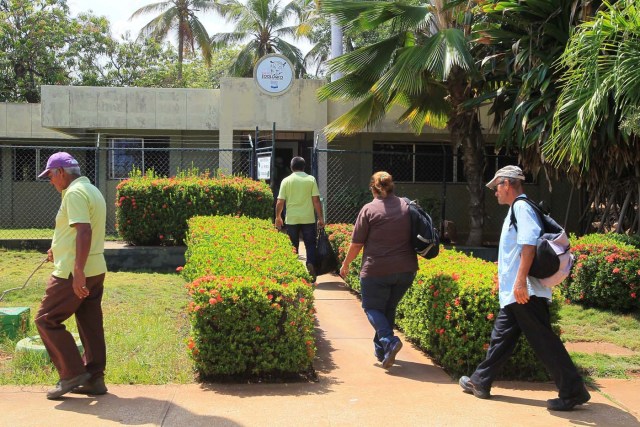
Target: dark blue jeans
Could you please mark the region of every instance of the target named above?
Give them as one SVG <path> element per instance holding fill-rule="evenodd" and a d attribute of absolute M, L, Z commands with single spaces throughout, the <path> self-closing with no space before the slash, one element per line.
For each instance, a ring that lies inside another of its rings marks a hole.
<path fill-rule="evenodd" d="M 286 231 L 296 251 L 299 249 L 299 238 L 300 230 L 302 233 L 303 240 L 306 250 L 306 255 L 307 263 L 315 264 L 316 259 L 315 255 L 316 247 L 316 226 L 315 222 L 310 224 L 286 224 Z"/>
<path fill-rule="evenodd" d="M 376 277 L 360 277 L 362 306 L 369 321 L 375 330 L 375 334 L 373 339 L 375 352 L 378 357 L 383 357 L 389 345 L 398 339 L 394 337 L 393 329 L 395 322 L 396 310 L 399 302 L 412 284 L 416 274 L 415 272 L 405 272 Z"/>

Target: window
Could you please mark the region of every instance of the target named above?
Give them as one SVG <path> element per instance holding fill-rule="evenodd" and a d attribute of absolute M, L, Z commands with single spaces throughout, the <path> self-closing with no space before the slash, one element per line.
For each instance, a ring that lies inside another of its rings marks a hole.
<path fill-rule="evenodd" d="M 86 149 L 82 150 L 57 147 L 53 148 L 46 147 L 40 148 L 31 147 L 29 148 L 14 148 L 13 153 L 13 181 L 47 181 L 48 178 L 41 179 L 36 177 L 45 170 L 48 158 L 53 154 L 60 151 L 67 151 L 78 160 L 82 175 L 88 177 L 92 183 L 95 181 L 95 149 Z"/>
<path fill-rule="evenodd" d="M 450 142 L 434 143 L 381 143 L 373 144 L 373 172 L 384 170 L 390 173 L 396 182 L 407 182 L 411 183 L 424 182 L 455 182 L 462 183 L 466 182 L 462 150 L 458 149 L 454 154 Z M 486 165 L 483 176 L 484 181 L 489 182 L 497 170 L 507 165 L 518 165 L 518 154 L 501 149 L 496 155 L 494 146 L 485 146 L 485 153 Z M 527 182 L 533 182 L 533 177 L 526 174 Z"/>
<path fill-rule="evenodd" d="M 452 159 L 452 150 L 449 143 L 434 144 L 418 143 L 374 143 L 373 162 L 374 172 L 384 170 L 390 173 L 396 182 L 442 182 L 444 177 L 448 182 L 453 181 L 454 171 Z"/>
<path fill-rule="evenodd" d="M 46 168 L 47 160 L 51 155 L 60 150 L 48 148 L 14 148 L 13 175 L 13 181 L 32 181 L 41 180 L 36 177 Z"/>
<path fill-rule="evenodd" d="M 109 179 L 122 179 L 127 178 L 134 167 L 144 172 L 153 169 L 156 175 L 165 176 L 169 176 L 169 151 L 165 149 L 170 147 L 168 138 L 112 138 L 110 141 L 109 174 Z"/>

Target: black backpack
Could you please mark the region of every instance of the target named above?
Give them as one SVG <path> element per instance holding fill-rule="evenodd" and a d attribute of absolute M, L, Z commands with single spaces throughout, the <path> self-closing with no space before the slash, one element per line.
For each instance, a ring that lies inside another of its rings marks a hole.
<path fill-rule="evenodd" d="M 432 259 L 438 255 L 440 246 L 440 241 L 438 231 L 434 226 L 431 218 L 422 208 L 418 203 L 403 196 L 404 201 L 409 205 L 409 209 L 411 220 L 411 230 L 412 244 L 417 254 L 427 259 Z"/>

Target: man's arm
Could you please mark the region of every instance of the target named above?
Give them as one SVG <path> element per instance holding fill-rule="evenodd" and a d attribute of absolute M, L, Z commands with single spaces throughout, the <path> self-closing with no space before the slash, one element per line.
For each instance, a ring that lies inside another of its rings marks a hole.
<path fill-rule="evenodd" d="M 324 224 L 324 219 L 321 201 L 319 196 L 312 196 L 312 200 L 315 212 L 316 212 L 317 218 L 318 218 L 317 223 L 319 227 L 324 227 L 325 223 Z"/>
<path fill-rule="evenodd" d="M 73 279 L 73 289 L 75 294 L 82 299 L 89 295 L 89 291 L 86 287 L 86 278 L 84 273 L 84 269 L 89 255 L 92 238 L 92 231 L 90 223 L 76 223 L 74 226 L 76 230 L 76 255 L 74 264 Z"/>
<path fill-rule="evenodd" d="M 536 245 L 529 245 L 525 244 L 522 248 L 520 262 L 514 286 L 514 293 L 516 300 L 519 304 L 524 304 L 528 302 L 529 298 L 526 279 L 535 256 L 536 252 Z"/>
<path fill-rule="evenodd" d="M 278 198 L 276 204 L 275 222 L 275 227 L 280 230 L 281 229 L 283 225 L 282 214 L 285 204 L 285 200 L 283 199 Z"/>

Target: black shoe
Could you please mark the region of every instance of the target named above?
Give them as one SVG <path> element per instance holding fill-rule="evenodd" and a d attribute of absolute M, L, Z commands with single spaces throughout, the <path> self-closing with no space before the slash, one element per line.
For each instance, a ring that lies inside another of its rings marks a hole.
<path fill-rule="evenodd" d="M 58 381 L 55 387 L 47 392 L 47 399 L 53 400 L 58 398 L 74 389 L 76 387 L 84 383 L 91 378 L 91 373 L 85 373 L 69 379 Z"/>
<path fill-rule="evenodd" d="M 71 392 L 75 394 L 98 395 L 102 395 L 106 394 L 108 390 L 104 382 L 104 377 L 98 377 L 74 388 Z"/>
<path fill-rule="evenodd" d="M 578 396 L 570 398 L 559 398 L 551 399 L 547 400 L 547 407 L 549 410 L 562 411 L 568 411 L 572 410 L 575 406 L 584 404 L 590 400 L 590 395 L 586 388 L 584 388 Z"/>
<path fill-rule="evenodd" d="M 489 390 L 485 390 L 472 382 L 468 376 L 462 376 L 459 381 L 459 384 L 462 388 L 464 392 L 472 394 L 476 397 L 482 399 L 486 399 L 490 398 L 490 394 Z"/>
<path fill-rule="evenodd" d="M 384 360 L 384 353 L 380 353 L 376 351 L 375 350 L 374 354 L 378 362 L 382 363 Z"/>
<path fill-rule="evenodd" d="M 382 362 L 382 367 L 385 369 L 389 369 L 394 364 L 396 355 L 399 352 L 403 345 L 401 341 L 396 337 L 396 341 L 392 342 L 389 346 L 388 350 L 385 354 L 384 358 Z"/>

